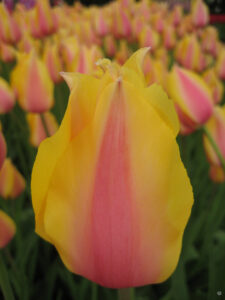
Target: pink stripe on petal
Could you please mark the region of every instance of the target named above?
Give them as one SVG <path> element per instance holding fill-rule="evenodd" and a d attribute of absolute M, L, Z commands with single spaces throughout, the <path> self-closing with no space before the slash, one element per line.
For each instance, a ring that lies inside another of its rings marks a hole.
<path fill-rule="evenodd" d="M 121 86 L 118 85 L 119 93 L 115 93 L 111 106 L 109 114 L 109 118 L 107 122 L 100 151 L 94 188 L 92 211 L 92 243 L 94 259 L 95 281 L 105 286 L 113 288 L 132 286 L 134 264 L 139 264 L 134 259 L 134 255 L 135 235 L 134 231 L 137 225 L 135 220 L 133 220 L 132 209 L 133 205 L 132 200 L 132 193 L 130 183 L 130 171 L 127 138 L 126 121 L 124 101 L 121 91 Z"/>

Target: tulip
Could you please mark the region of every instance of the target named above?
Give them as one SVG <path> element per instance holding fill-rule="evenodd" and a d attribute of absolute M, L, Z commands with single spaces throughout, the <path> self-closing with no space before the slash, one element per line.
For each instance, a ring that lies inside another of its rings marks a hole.
<path fill-rule="evenodd" d="M 3 114 L 8 112 L 13 108 L 15 101 L 15 96 L 13 92 L 8 83 L 4 79 L 0 77 L 0 114 Z"/>
<path fill-rule="evenodd" d="M 1 128 L 1 122 L 0 125 L 0 171 L 1 169 L 6 156 L 6 144 Z"/>
<path fill-rule="evenodd" d="M 171 50 L 169 49 L 173 49 L 176 43 L 176 35 L 175 30 L 173 26 L 168 25 L 168 26 L 165 27 L 163 31 L 163 43 L 166 49 Z"/>
<path fill-rule="evenodd" d="M 27 121 L 29 126 L 30 132 L 30 142 L 32 146 L 37 147 L 38 147 L 41 142 L 46 138 L 47 138 L 47 134 L 40 115 L 38 114 L 28 113 L 27 116 Z M 56 120 L 54 116 L 51 112 L 47 112 L 43 114 L 43 116 L 47 129 L 49 135 L 53 135 L 56 131 L 58 129 L 58 125 Z"/>
<path fill-rule="evenodd" d="M 171 16 L 170 17 L 173 25 L 176 26 L 180 25 L 181 21 L 182 23 L 183 13 L 183 7 L 180 5 L 175 5 L 171 13 Z"/>
<path fill-rule="evenodd" d="M 1 42 L 0 45 L 0 60 L 2 60 L 4 62 L 10 62 L 14 60 L 15 58 L 15 52 L 14 48 L 10 45 L 7 44 L 3 42 Z"/>
<path fill-rule="evenodd" d="M 223 47 L 219 53 L 218 57 L 216 61 L 216 70 L 219 78 L 223 80 L 225 80 L 225 47 Z"/>
<path fill-rule="evenodd" d="M 222 107 L 218 106 L 215 107 L 213 116 L 208 121 L 205 126 L 208 131 L 216 144 L 224 160 L 225 158 L 225 106 L 223 105 Z M 222 167 L 220 158 L 218 156 L 211 144 L 207 136 L 205 134 L 203 137 L 204 146 L 206 153 L 208 159 L 210 163 L 210 176 L 213 181 L 217 182 L 221 182 L 225 181 L 225 173 Z"/>
<path fill-rule="evenodd" d="M 101 11 L 100 9 L 95 18 L 95 25 L 96 31 L 99 36 L 104 37 L 109 31 L 109 27 L 104 17 L 102 9 Z"/>
<path fill-rule="evenodd" d="M 184 228 L 188 219 L 193 201 L 192 189 L 185 169 L 182 163 L 176 139 L 179 128 L 177 117 L 172 102 L 158 85 L 153 85 L 147 88 L 141 68 L 143 57 L 148 49 L 142 49 L 137 52 L 121 67 L 103 59 L 100 64 L 105 72 L 100 78 L 82 74 L 67 74 L 66 77 L 70 84 L 71 92 L 68 107 L 61 125 L 55 135 L 43 141 L 39 148 L 32 174 L 31 190 L 36 222 L 36 232 L 45 239 L 55 245 L 64 263 L 70 270 L 104 286 L 114 288 L 137 286 L 164 281 L 171 275 L 177 264 L 180 253 Z"/>
<path fill-rule="evenodd" d="M 146 25 L 141 32 L 139 36 L 139 43 L 140 47 L 151 47 L 152 52 L 153 51 L 158 47 L 159 43 L 159 34 L 155 31 L 148 25 Z"/>
<path fill-rule="evenodd" d="M 220 102 L 221 102 L 223 96 L 224 90 L 223 84 L 222 83 L 217 76 L 215 70 L 213 69 L 209 69 L 202 74 L 203 78 L 208 85 L 211 90 L 213 97 L 214 103 L 217 104 Z"/>
<path fill-rule="evenodd" d="M 193 3 L 191 12 L 193 24 L 197 27 L 203 27 L 207 25 L 209 21 L 209 10 L 206 4 L 201 0 L 194 0 Z"/>
<path fill-rule="evenodd" d="M 191 70 L 198 70 L 200 64 L 202 64 L 201 58 L 202 54 L 201 51 L 202 51 L 199 43 L 195 35 L 193 34 L 191 35 L 187 35 L 181 40 L 179 42 L 176 47 L 175 52 L 175 56 L 177 60 L 182 66 Z"/>
<path fill-rule="evenodd" d="M 162 33 L 165 27 L 166 26 L 165 21 L 161 13 L 157 13 L 153 15 L 152 18 L 151 22 L 153 26 L 153 27 L 158 33 Z"/>
<path fill-rule="evenodd" d="M 127 60 L 131 53 L 131 50 L 129 48 L 126 40 L 121 40 L 119 46 L 119 48 L 115 56 L 116 61 L 120 64 L 122 65 Z"/>
<path fill-rule="evenodd" d="M 117 49 L 116 42 L 113 36 L 111 35 L 107 35 L 104 40 L 104 47 L 106 54 L 106 55 L 111 57 L 115 55 Z"/>
<path fill-rule="evenodd" d="M 12 239 L 15 234 L 16 230 L 16 226 L 14 222 L 4 211 L 0 210 L 0 249 L 4 248 Z"/>
<path fill-rule="evenodd" d="M 0 196 L 6 199 L 11 198 L 13 199 L 17 197 L 24 191 L 25 187 L 25 180 L 24 178 L 19 171 L 18 171 L 9 158 L 6 158 L 3 164 L 2 168 L 0 172 Z"/>
<path fill-rule="evenodd" d="M 202 48 L 206 53 L 210 53 L 213 57 L 217 57 L 219 51 L 218 38 L 218 33 L 217 29 L 212 26 L 207 26 L 209 27 L 206 27 L 201 36 L 201 40 Z"/>
<path fill-rule="evenodd" d="M 181 124 L 181 134 L 188 134 L 194 131 L 198 127 L 206 122 L 211 116 L 213 112 L 213 100 L 212 95 L 210 90 L 204 81 L 200 76 L 193 72 L 177 66 L 175 65 L 170 73 L 168 77 L 167 84 L 167 90 L 168 94 L 174 101 L 175 105 Z"/>
<path fill-rule="evenodd" d="M 62 62 L 59 55 L 59 48 L 57 43 L 46 43 L 44 48 L 43 59 L 48 70 L 51 78 L 54 83 L 59 83 L 62 79 L 62 77 L 60 75 L 60 73 L 63 69 Z"/>
<path fill-rule="evenodd" d="M 19 104 L 25 111 L 37 113 L 41 113 L 50 109 L 53 105 L 53 84 L 48 72 L 47 68 L 43 62 L 37 56 L 34 51 L 27 54 L 24 54 L 18 57 L 18 62 L 11 74 L 11 83 L 17 95 Z"/>

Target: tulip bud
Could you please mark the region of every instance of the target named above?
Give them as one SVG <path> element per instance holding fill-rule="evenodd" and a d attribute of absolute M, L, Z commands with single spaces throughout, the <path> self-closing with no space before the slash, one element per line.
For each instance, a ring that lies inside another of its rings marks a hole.
<path fill-rule="evenodd" d="M 147 88 L 141 68 L 143 58 L 148 49 L 140 49 L 121 68 L 107 60 L 102 59 L 104 74 L 99 78 L 83 74 L 72 74 L 72 88 L 68 106 L 62 123 L 55 135 L 43 141 L 39 148 L 32 174 L 31 190 L 36 222 L 36 232 L 48 241 L 55 245 L 64 263 L 70 270 L 104 286 L 114 288 L 137 286 L 164 281 L 171 275 L 177 264 L 181 249 L 183 232 L 191 211 L 193 197 L 191 185 L 181 160 L 176 139 L 179 128 L 177 117 L 172 101 L 168 99 L 161 87 L 155 84 Z"/>
<path fill-rule="evenodd" d="M 43 59 L 47 68 L 49 72 L 49 74 L 53 82 L 56 83 L 60 82 L 62 79 L 61 75 L 60 77 L 60 72 L 62 72 L 63 68 L 61 60 L 59 54 L 59 49 L 58 44 L 54 43 L 55 44 L 47 43 L 46 42 L 44 49 Z"/>
<path fill-rule="evenodd" d="M 14 69 L 11 74 L 11 83 L 13 88 L 14 88 L 18 98 L 18 101 L 21 107 L 28 112 L 41 113 L 50 109 L 53 105 L 53 84 L 51 79 L 48 73 L 47 67 L 45 65 L 35 53 L 36 52 L 30 52 L 30 53 L 19 56 L 17 65 Z"/>
<path fill-rule="evenodd" d="M 158 47 L 159 43 L 159 36 L 157 32 L 152 29 L 151 28 L 149 25 L 146 25 L 141 32 L 139 36 L 139 43 L 140 47 L 151 47 L 152 52 L 153 51 Z"/>
<path fill-rule="evenodd" d="M 175 56 L 178 62 L 184 67 L 191 70 L 198 70 L 200 64 L 202 64 L 201 57 L 202 53 L 200 52 L 202 51 L 199 43 L 195 35 L 191 34 L 193 35 L 187 35 L 181 40 L 179 42 L 176 47 L 175 52 Z"/>
<path fill-rule="evenodd" d="M 46 131 L 42 122 L 42 120 L 39 114 L 28 113 L 27 116 L 27 121 L 29 126 L 30 132 L 30 142 L 32 146 L 37 147 L 38 147 L 41 142 L 47 137 Z M 53 135 L 56 131 L 58 129 L 58 125 L 54 115 L 50 112 L 43 113 L 43 117 L 45 121 L 49 135 Z"/>
<path fill-rule="evenodd" d="M 0 172 L 0 196 L 6 199 L 9 198 L 15 198 L 17 197 L 24 191 L 25 187 L 25 180 L 24 178 L 16 168 L 13 164 L 9 158 L 6 158 L 3 164 L 2 168 Z"/>
<path fill-rule="evenodd" d="M 3 114 L 8 112 L 13 108 L 15 101 L 15 96 L 13 92 L 8 83 L 4 79 L 0 77 L 0 114 Z"/>
<path fill-rule="evenodd" d="M 219 78 L 223 80 L 225 80 L 225 47 L 223 47 L 220 51 L 218 57 L 216 61 L 216 70 Z"/>
<path fill-rule="evenodd" d="M 220 152 L 225 160 L 225 107 L 224 104 L 222 107 L 218 106 L 214 107 L 214 112 L 212 116 L 206 124 L 205 126 L 219 149 Z M 213 181 L 218 182 L 224 182 L 225 180 L 225 174 L 223 168 L 222 168 L 220 160 L 216 153 L 207 137 L 204 134 L 203 138 L 204 146 L 206 152 L 207 158 L 210 163 L 210 176 Z"/>
<path fill-rule="evenodd" d="M 217 104 L 220 102 L 221 102 L 223 96 L 224 90 L 223 84 L 222 83 L 216 75 L 216 73 L 214 69 L 209 69 L 202 74 L 204 80 L 207 84 L 211 91 L 213 96 L 214 103 Z"/>
<path fill-rule="evenodd" d="M 95 18 L 95 25 L 96 31 L 99 36 L 104 37 L 109 31 L 109 27 L 105 18 L 104 19 L 103 11 L 101 10 L 99 10 Z"/>
<path fill-rule="evenodd" d="M 2 60 L 4 62 L 10 62 L 14 60 L 15 58 L 15 52 L 14 48 L 10 45 L 7 44 L 3 42 L 1 42 L 0 45 L 0 60 Z"/>
<path fill-rule="evenodd" d="M 0 210 L 0 249 L 4 248 L 12 239 L 15 234 L 16 230 L 16 226 L 14 222 L 4 211 Z"/>
<path fill-rule="evenodd" d="M 104 48 L 107 56 L 113 57 L 115 54 L 117 49 L 116 42 L 113 36 L 111 35 L 107 35 L 104 40 Z"/>
<path fill-rule="evenodd" d="M 175 30 L 173 26 L 168 25 L 168 26 L 165 27 L 163 31 L 163 44 L 165 47 L 165 48 L 169 50 L 174 48 L 174 47 L 176 43 L 176 37 Z"/>
<path fill-rule="evenodd" d="M 176 26 L 180 25 L 181 22 L 183 17 L 183 9 L 181 5 L 175 5 L 171 13 L 171 21 L 174 26 Z"/>
<path fill-rule="evenodd" d="M 209 10 L 206 4 L 201 0 L 194 0 L 193 3 L 191 12 L 193 24 L 197 27 L 203 27 L 207 25 L 209 21 Z"/>
<path fill-rule="evenodd" d="M 209 27 L 206 27 L 201 35 L 201 39 L 202 49 L 207 53 L 209 53 L 215 57 L 217 57 L 218 51 L 219 51 L 218 38 L 218 33 L 217 29 L 212 26 L 207 26 Z"/>
<path fill-rule="evenodd" d="M 159 33 L 162 33 L 165 27 L 165 21 L 161 13 L 157 13 L 153 15 L 151 21 L 152 24 L 154 29 Z"/>
<path fill-rule="evenodd" d="M 181 134 L 188 134 L 195 130 L 199 126 L 205 123 L 211 116 L 213 112 L 213 99 L 210 90 L 206 84 L 200 76 L 193 72 L 177 66 L 174 66 L 168 77 L 167 86 L 168 95 L 174 100 L 175 105 L 181 124 Z"/>
<path fill-rule="evenodd" d="M 6 156 L 6 148 L 7 150 L 5 141 L 1 128 L 1 122 L 0 125 L 0 171 L 1 169 Z"/>
<path fill-rule="evenodd" d="M 131 53 L 131 51 L 128 46 L 126 40 L 121 40 L 119 46 L 119 48 L 115 56 L 116 61 L 120 64 L 124 64 L 126 60 L 127 60 Z"/>

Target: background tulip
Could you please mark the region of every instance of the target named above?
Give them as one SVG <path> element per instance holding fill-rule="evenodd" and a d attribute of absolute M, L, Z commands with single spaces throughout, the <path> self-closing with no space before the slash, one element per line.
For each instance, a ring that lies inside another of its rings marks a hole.
<path fill-rule="evenodd" d="M 17 197 L 24 191 L 25 187 L 25 182 L 24 178 L 16 168 L 13 164 L 9 158 L 6 158 L 4 162 L 2 167 L 0 171 L 0 196 L 7 199 L 8 198 L 13 198 L 13 199 Z"/>
<path fill-rule="evenodd" d="M 15 101 L 15 96 L 12 90 L 7 82 L 7 81 L 0 77 L 0 114 L 3 114 L 8 112 L 13 108 Z"/>
<path fill-rule="evenodd" d="M 195 130 L 199 126 L 205 123 L 211 116 L 213 112 L 213 100 L 211 92 L 204 81 L 200 76 L 193 72 L 177 66 L 174 66 L 168 77 L 167 86 L 167 90 L 170 97 L 174 100 L 176 109 L 181 123 L 181 133 L 187 134 Z"/>
<path fill-rule="evenodd" d="M 39 149 L 32 175 L 32 198 L 36 221 L 36 232 L 56 247 L 64 263 L 71 271 L 84 276 L 104 286 L 116 288 L 145 285 L 145 284 L 161 282 L 167 279 L 175 269 L 180 254 L 183 231 L 189 216 L 193 200 L 192 188 L 180 157 L 176 136 L 179 130 L 178 121 L 172 102 L 158 85 L 153 85 L 147 88 L 141 68 L 142 61 L 147 49 L 142 49 L 134 54 L 121 68 L 103 60 L 105 73 L 101 78 L 78 74 L 73 75 L 73 84 L 67 110 L 58 132 L 52 137 L 43 141 Z"/>
<path fill-rule="evenodd" d="M 6 156 L 6 145 L 4 137 L 2 132 L 1 123 L 0 124 L 0 171 L 1 169 Z"/>
<path fill-rule="evenodd" d="M 4 211 L 0 210 L 0 249 L 4 248 L 11 240 L 13 237 L 15 233 L 16 229 L 15 223 L 14 222 Z"/>

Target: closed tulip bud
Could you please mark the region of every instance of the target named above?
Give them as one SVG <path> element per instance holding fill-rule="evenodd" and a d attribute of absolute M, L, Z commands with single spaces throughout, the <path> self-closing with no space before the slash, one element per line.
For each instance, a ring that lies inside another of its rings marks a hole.
<path fill-rule="evenodd" d="M 1 42 L 0 45 L 0 60 L 2 60 L 4 62 L 12 62 L 15 58 L 16 56 L 14 48 L 10 45 L 7 44 L 3 42 Z"/>
<path fill-rule="evenodd" d="M 106 53 L 107 56 L 113 57 L 115 54 L 117 50 L 116 42 L 114 37 L 111 35 L 107 35 L 104 40 L 104 49 Z"/>
<path fill-rule="evenodd" d="M 132 19 L 132 23 L 133 35 L 136 40 L 138 39 L 138 37 L 145 25 L 145 21 L 143 17 L 141 16 L 137 16 Z"/>
<path fill-rule="evenodd" d="M 218 38 L 218 33 L 217 29 L 212 26 L 207 26 L 209 27 L 206 27 L 201 35 L 201 40 L 202 48 L 205 52 L 210 54 L 215 57 L 217 57 L 219 51 Z"/>
<path fill-rule="evenodd" d="M 111 25 L 112 26 L 111 31 L 116 38 L 125 38 L 129 39 L 131 38 L 132 30 L 132 24 L 130 18 L 129 11 L 125 9 L 119 5 L 115 5 L 115 7 L 113 17 L 113 21 Z"/>
<path fill-rule="evenodd" d="M 20 40 L 21 36 L 21 33 L 20 28 L 17 23 L 13 16 L 7 9 L 3 3 L 0 3 L 0 41 L 2 40 L 3 42 L 10 43 L 16 43 Z"/>
<path fill-rule="evenodd" d="M 96 31 L 99 36 L 104 37 L 109 31 L 109 25 L 108 25 L 102 10 L 99 10 L 95 17 L 95 27 Z"/>
<path fill-rule="evenodd" d="M 47 136 L 46 130 L 43 123 L 40 115 L 38 114 L 28 113 L 26 117 L 27 117 L 27 119 L 30 131 L 30 139 L 29 139 L 32 146 L 36 147 L 40 146 L 39 145 Z M 47 130 L 49 135 L 53 135 L 57 130 L 58 129 L 58 125 L 54 115 L 50 112 L 47 112 L 43 114 L 43 116 Z"/>
<path fill-rule="evenodd" d="M 64 263 L 70 270 L 104 286 L 114 288 L 137 286 L 164 281 L 171 275 L 177 264 L 181 248 L 183 232 L 188 219 L 193 201 L 192 189 L 187 174 L 180 157 L 176 136 L 179 130 L 177 117 L 172 102 L 158 85 L 153 85 L 147 88 L 141 68 L 143 57 L 148 49 L 141 49 L 128 60 L 123 67 L 116 66 L 108 60 L 102 60 L 104 75 L 98 79 L 93 76 L 81 74 L 67 75 L 72 77 L 73 84 L 68 106 L 60 128 L 54 136 L 43 141 L 39 148 L 32 174 L 31 190 L 36 222 L 36 232 L 56 247 Z"/>
<path fill-rule="evenodd" d="M 205 125 L 208 131 L 219 149 L 220 152 L 224 159 L 225 159 L 225 106 L 223 105 L 222 107 L 218 106 L 215 107 L 213 115 Z M 204 146 L 206 153 L 207 159 L 209 160 L 210 164 L 210 176 L 213 181 L 217 182 L 221 182 L 225 181 L 225 176 L 220 160 L 207 137 L 204 134 L 203 138 Z"/>
<path fill-rule="evenodd" d="M 224 90 L 223 84 L 222 83 L 217 76 L 215 70 L 213 69 L 209 69 L 202 74 L 203 78 L 207 84 L 211 91 L 213 96 L 214 103 L 217 104 L 220 102 L 221 102 L 223 96 Z"/>
<path fill-rule="evenodd" d="M 153 52 L 158 46 L 160 41 L 158 33 L 152 29 L 149 25 L 146 25 L 143 29 L 139 36 L 139 43 L 140 47 L 150 47 Z"/>
<path fill-rule="evenodd" d="M 39 27 L 39 31 L 42 37 L 54 33 L 57 29 L 58 25 L 53 11 L 51 8 L 48 0 L 37 0 L 36 3 L 35 9 L 36 15 L 36 19 Z"/>
<path fill-rule="evenodd" d="M 15 101 L 15 96 L 12 90 L 6 80 L 0 77 L 0 114 L 3 114 L 8 112 L 13 108 Z"/>
<path fill-rule="evenodd" d="M 165 47 L 165 48 L 169 50 L 174 48 L 174 47 L 176 43 L 176 35 L 174 27 L 170 25 L 168 25 L 164 28 L 163 33 L 163 44 Z"/>
<path fill-rule="evenodd" d="M 161 13 L 155 13 L 157 14 L 153 14 L 151 21 L 153 27 L 158 33 L 162 33 L 165 27 L 165 21 Z"/>
<path fill-rule="evenodd" d="M 220 51 L 216 61 L 216 70 L 219 78 L 223 80 L 225 80 L 225 47 L 223 47 Z"/>
<path fill-rule="evenodd" d="M 50 42 L 45 44 L 43 56 L 43 61 L 44 61 L 46 66 L 47 66 L 48 71 L 51 78 L 54 83 L 59 83 L 62 79 L 61 75 L 60 77 L 60 72 L 62 72 L 63 68 L 61 59 L 59 53 L 59 48 L 57 43 L 50 43 Z"/>
<path fill-rule="evenodd" d="M 14 222 L 4 211 L 0 210 L 0 249 L 1 249 L 7 246 L 7 244 L 11 241 L 15 234 L 16 230 L 16 226 Z"/>
<path fill-rule="evenodd" d="M 193 0 L 192 3 L 192 7 L 191 11 L 192 19 L 193 24 L 197 27 L 202 27 L 206 26 L 209 22 L 209 10 L 206 4 L 201 0 Z"/>
<path fill-rule="evenodd" d="M 69 37 L 68 37 L 62 40 L 60 47 L 60 53 L 62 57 L 63 63 L 65 64 L 65 68 L 67 72 L 71 72 L 76 70 L 77 60 L 78 55 L 79 47 L 77 39 L 73 36 Z"/>
<path fill-rule="evenodd" d="M 188 134 L 195 130 L 199 126 L 205 123 L 211 116 L 213 112 L 213 100 L 212 95 L 210 90 L 202 78 L 196 73 L 177 66 L 174 66 L 172 70 L 168 76 L 167 87 L 168 94 L 174 101 L 177 112 L 180 120 L 181 126 L 181 134 Z"/>
<path fill-rule="evenodd" d="M 170 18 L 173 25 L 177 27 L 179 25 L 180 25 L 181 22 L 183 17 L 183 7 L 180 5 L 175 5 L 171 13 L 171 14 Z"/>
<path fill-rule="evenodd" d="M 25 111 L 37 113 L 41 113 L 48 110 L 52 107 L 54 103 L 53 98 L 53 83 L 48 73 L 47 68 L 42 60 L 32 51 L 31 53 L 25 54 L 19 56 L 17 64 L 11 74 L 11 83 L 17 95 L 19 104 Z"/>
<path fill-rule="evenodd" d="M 167 69 L 169 65 L 169 60 L 168 51 L 163 47 L 159 47 L 161 48 L 157 48 L 154 53 L 155 58 L 162 61 L 162 62 L 165 66 Z"/>
<path fill-rule="evenodd" d="M 0 171 L 1 169 L 6 156 L 6 144 L 1 128 L 1 122 L 0 125 Z"/>
<path fill-rule="evenodd" d="M 24 191 L 25 187 L 25 180 L 24 178 L 19 171 L 18 171 L 9 158 L 6 158 L 3 164 L 2 168 L 0 172 L 0 196 L 6 199 L 11 198 L 13 199 L 17 197 Z"/>
<path fill-rule="evenodd" d="M 191 34 L 193 35 L 187 35 L 181 40 L 180 40 L 175 49 L 175 56 L 178 62 L 184 67 L 191 70 L 198 70 L 199 66 L 202 62 L 200 58 L 202 54 L 201 51 L 202 51 L 199 43 L 195 35 Z"/>

